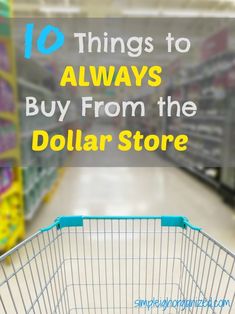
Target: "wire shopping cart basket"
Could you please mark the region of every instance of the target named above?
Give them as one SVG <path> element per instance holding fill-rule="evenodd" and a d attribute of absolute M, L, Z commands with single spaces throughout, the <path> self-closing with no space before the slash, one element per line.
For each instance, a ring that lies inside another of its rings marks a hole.
<path fill-rule="evenodd" d="M 41 230 L 11 250 L 0 257 L 0 313 L 39 313 L 43 314 L 54 313 L 108 313 L 180 313 L 235 314 L 235 255 L 230 252 L 200 229 L 191 225 L 185 217 L 166 216 L 162 217 L 150 216 L 145 217 L 85 216 L 67 217 L 58 217 L 52 225 Z"/>

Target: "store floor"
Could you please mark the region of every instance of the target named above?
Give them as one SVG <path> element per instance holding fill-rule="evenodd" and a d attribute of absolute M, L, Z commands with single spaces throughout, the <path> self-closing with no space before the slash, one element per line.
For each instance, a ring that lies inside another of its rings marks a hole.
<path fill-rule="evenodd" d="M 58 215 L 183 215 L 189 217 L 192 223 L 201 227 L 208 233 L 230 249 L 235 251 L 235 211 L 225 204 L 217 193 L 212 189 L 181 169 L 169 168 L 66 168 L 61 180 L 49 202 L 40 208 L 32 221 L 28 224 L 27 229 L 28 235 L 33 233 L 40 228 L 49 225 Z"/>

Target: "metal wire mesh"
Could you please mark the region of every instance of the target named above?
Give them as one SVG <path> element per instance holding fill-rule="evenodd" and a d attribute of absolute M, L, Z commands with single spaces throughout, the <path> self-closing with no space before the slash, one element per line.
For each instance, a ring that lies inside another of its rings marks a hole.
<path fill-rule="evenodd" d="M 189 307 L 185 309 L 183 313 L 231 314 L 235 312 L 234 298 L 235 290 L 235 257 L 205 233 L 193 230 L 189 228 L 185 230 L 178 227 L 161 227 L 159 219 L 93 219 L 84 219 L 84 227 L 72 227 L 59 230 L 55 228 L 47 232 L 39 232 L 17 247 L 0 261 L 0 313 L 82 313 L 87 314 L 114 313 L 180 313 L 182 309 L 178 307 L 158 308 L 136 307 L 136 300 L 173 300 L 226 299 L 230 300 L 230 306 L 221 308 L 209 308 Z"/>

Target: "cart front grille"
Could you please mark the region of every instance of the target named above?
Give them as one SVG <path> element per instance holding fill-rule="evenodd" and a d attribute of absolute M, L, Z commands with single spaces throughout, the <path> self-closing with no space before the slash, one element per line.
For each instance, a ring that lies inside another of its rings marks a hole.
<path fill-rule="evenodd" d="M 231 314 L 235 313 L 234 297 L 235 291 L 235 256 L 228 251 L 202 231 L 197 231 L 190 228 L 183 229 L 179 227 L 162 227 L 159 219 L 97 219 L 84 219 L 83 227 L 73 227 L 58 229 L 54 228 L 45 232 L 39 232 L 21 244 L 0 260 L 0 312 L 9 314 L 18 313 L 82 313 L 86 314 L 117 313 L 184 313 Z M 215 307 L 207 307 L 215 301 L 222 302 Z M 201 300 L 210 302 L 202 306 Z"/>

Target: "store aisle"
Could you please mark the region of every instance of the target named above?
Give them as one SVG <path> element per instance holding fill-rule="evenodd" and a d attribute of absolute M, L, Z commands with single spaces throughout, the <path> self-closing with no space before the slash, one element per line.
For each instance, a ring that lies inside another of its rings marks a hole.
<path fill-rule="evenodd" d="M 51 200 L 39 210 L 37 214 L 28 226 L 28 234 L 31 234 L 40 228 L 49 224 L 59 215 L 167 215 L 184 215 L 190 218 L 191 222 L 202 227 L 207 232 L 233 251 L 235 248 L 235 212 L 225 204 L 215 192 L 206 185 L 202 183 L 192 176 L 182 170 L 174 168 L 67 168 Z"/>

